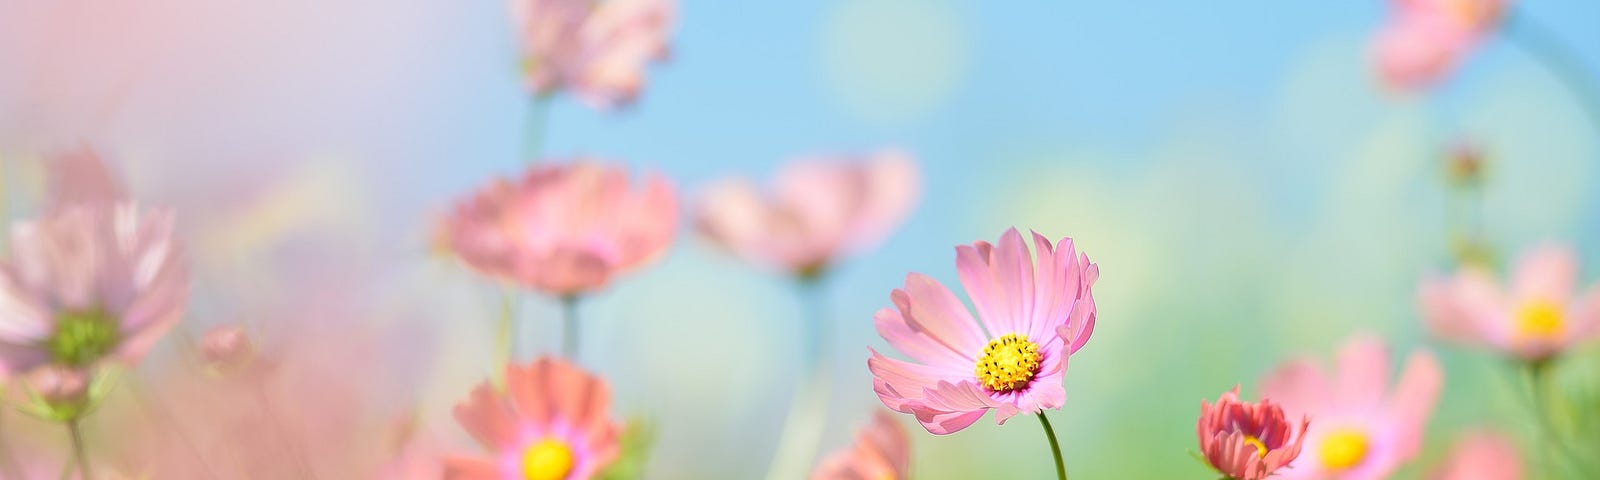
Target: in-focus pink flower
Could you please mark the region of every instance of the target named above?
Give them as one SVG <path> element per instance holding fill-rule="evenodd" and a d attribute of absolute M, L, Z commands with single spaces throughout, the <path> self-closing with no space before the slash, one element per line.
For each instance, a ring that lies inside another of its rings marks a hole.
<path fill-rule="evenodd" d="M 1474 265 L 1463 266 L 1453 277 L 1428 279 L 1421 284 L 1419 296 L 1424 319 L 1435 336 L 1470 345 L 1487 347 L 1530 361 L 1544 360 L 1582 342 L 1594 339 L 1600 331 L 1600 286 L 1593 286 L 1575 296 L 1579 262 L 1570 247 L 1559 245 L 1544 245 L 1524 253 L 1512 273 L 1509 286 L 1504 286 L 1487 269 Z"/>
<path fill-rule="evenodd" d="M 1499 23 L 1505 8 L 1505 0 L 1391 0 L 1391 18 L 1377 35 L 1374 45 L 1374 55 L 1379 77 L 1386 86 L 1398 90 L 1419 90 L 1437 83 L 1457 67 Z"/>
<path fill-rule="evenodd" d="M 676 228 L 678 212 L 676 194 L 666 179 L 652 174 L 639 188 L 630 188 L 627 170 L 580 160 L 570 164 L 536 166 L 519 179 L 497 179 L 459 204 L 445 222 L 445 243 L 464 262 L 481 273 L 558 296 L 570 296 L 602 288 L 618 275 L 636 269 L 661 255 L 669 245 Z"/>
<path fill-rule="evenodd" d="M 1448 455 L 1444 462 L 1429 478 L 1434 480 L 1523 480 L 1523 462 L 1515 444 L 1503 435 L 1493 431 L 1483 430 L 1469 433 L 1461 437 Z"/>
<path fill-rule="evenodd" d="M 812 480 L 896 480 L 906 478 L 910 463 L 909 443 L 906 431 L 887 413 L 879 411 L 874 414 L 872 422 L 858 433 L 855 444 L 830 456 L 821 462 L 811 476 Z"/>
<path fill-rule="evenodd" d="M 1014 415 L 1061 408 L 1065 401 L 1063 381 L 1069 355 L 1078 351 L 1090 338 L 1097 315 L 1091 289 L 1099 274 L 1097 265 L 1076 251 L 1071 238 L 1063 238 L 1056 247 L 1040 234 L 1032 234 L 1037 264 L 1016 228 L 1003 233 L 997 246 L 982 241 L 957 247 L 957 265 L 961 281 L 979 315 L 976 320 L 958 298 L 936 280 L 918 273 L 908 273 L 903 288 L 894 290 L 890 297 L 896 307 L 880 309 L 875 316 L 876 328 L 892 347 L 911 357 L 912 361 L 895 360 L 872 350 L 868 365 L 874 377 L 874 389 L 882 402 L 892 410 L 912 414 L 931 433 L 943 435 L 962 430 L 993 409 L 999 424 Z"/>
<path fill-rule="evenodd" d="M 1287 420 L 1281 407 L 1268 398 L 1256 403 L 1240 402 L 1237 387 L 1221 396 L 1215 406 L 1202 400 L 1201 413 L 1197 426 L 1201 453 L 1210 465 L 1228 478 L 1242 480 L 1260 480 L 1272 475 L 1296 459 L 1300 452 L 1309 421 L 1304 418 L 1297 424 Z"/>
<path fill-rule="evenodd" d="M 1339 351 L 1335 371 L 1325 372 L 1309 359 L 1286 363 L 1262 381 L 1262 396 L 1277 400 L 1290 418 L 1308 416 L 1316 421 L 1305 433 L 1304 447 L 1309 454 L 1301 456 L 1280 473 L 1285 478 L 1361 480 L 1387 478 L 1404 462 L 1413 458 L 1419 452 L 1424 428 L 1439 395 L 1442 383 L 1442 371 L 1435 357 L 1427 351 L 1416 351 L 1409 356 L 1397 384 L 1389 392 L 1390 356 L 1387 347 L 1375 338 L 1355 337 Z"/>
<path fill-rule="evenodd" d="M 791 162 L 780 171 L 769 193 L 764 193 L 748 181 L 738 179 L 722 182 L 707 189 L 697 205 L 697 228 L 714 242 L 751 261 L 785 270 L 801 276 L 815 275 L 843 256 L 874 246 L 902 222 L 917 200 L 919 189 L 917 166 L 907 154 L 892 149 L 865 155 L 805 158 Z"/>
<path fill-rule="evenodd" d="M 588 103 L 598 108 L 610 109 L 628 105 L 636 99 L 644 83 L 645 68 L 652 62 L 666 59 L 670 53 L 668 42 L 676 21 L 676 4 L 671 0 L 510 0 L 511 12 L 518 31 L 527 86 L 539 95 L 548 95 L 563 89 L 571 90 Z"/>
<path fill-rule="evenodd" d="M 507 365 L 505 392 L 498 392 L 487 382 L 478 386 L 466 400 L 456 406 L 455 415 L 461 425 L 490 452 L 489 458 L 453 457 L 446 459 L 446 478 L 465 480 L 587 480 L 616 459 L 619 453 L 618 436 L 622 425 L 609 416 L 609 388 L 604 381 L 563 360 L 543 357 L 526 366 Z"/>

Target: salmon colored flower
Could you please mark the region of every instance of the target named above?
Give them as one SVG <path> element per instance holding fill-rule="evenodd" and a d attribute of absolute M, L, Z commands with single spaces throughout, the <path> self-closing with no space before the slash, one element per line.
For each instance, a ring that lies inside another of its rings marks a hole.
<path fill-rule="evenodd" d="M 558 296 L 571 296 L 602 288 L 618 275 L 639 268 L 665 252 L 677 226 L 677 200 L 673 189 L 664 178 L 652 175 L 639 188 L 631 188 L 626 169 L 582 161 L 569 164 L 536 166 L 518 179 L 497 179 L 459 204 L 445 222 L 445 244 L 468 265 L 481 273 Z"/>
<path fill-rule="evenodd" d="M 1388 23 L 1377 35 L 1374 45 L 1374 55 L 1379 77 L 1386 86 L 1398 90 L 1419 90 L 1437 83 L 1457 67 L 1499 23 L 1504 13 L 1506 0 L 1390 0 L 1391 16 Z"/>
<path fill-rule="evenodd" d="M 1256 403 L 1240 402 L 1237 387 L 1221 396 L 1215 406 L 1202 400 L 1201 413 L 1197 426 L 1201 453 L 1211 466 L 1228 478 L 1240 480 L 1260 480 L 1272 475 L 1296 459 L 1300 452 L 1309 421 L 1303 417 L 1297 425 L 1287 420 L 1281 407 L 1268 398 Z"/>
<path fill-rule="evenodd" d="M 1290 361 L 1262 380 L 1262 396 L 1277 400 L 1290 418 L 1308 416 L 1316 421 L 1305 432 L 1304 447 L 1309 454 L 1301 456 L 1280 474 L 1285 478 L 1361 480 L 1387 478 L 1403 463 L 1415 457 L 1420 448 L 1425 426 L 1439 395 L 1443 379 L 1442 371 L 1436 358 L 1427 351 L 1413 351 L 1392 391 L 1388 390 L 1390 354 L 1385 345 L 1375 338 L 1358 337 L 1348 341 L 1338 354 L 1336 369 L 1326 373 L 1310 360 Z"/>
<path fill-rule="evenodd" d="M 594 107 L 609 109 L 627 105 L 635 100 L 644 83 L 644 70 L 650 63 L 666 59 L 670 52 L 668 42 L 676 21 L 676 5 L 670 0 L 512 0 L 509 6 L 518 31 L 527 86 L 539 95 L 548 95 L 563 89 L 569 89 Z"/>
<path fill-rule="evenodd" d="M 490 452 L 489 458 L 453 457 L 446 459 L 446 478 L 465 480 L 587 480 L 611 463 L 619 454 L 618 434 L 623 426 L 609 416 L 610 398 L 609 388 L 604 381 L 563 360 L 544 357 L 524 366 L 507 365 L 505 392 L 498 392 L 487 381 L 478 386 L 467 399 L 455 407 L 455 415 L 460 424 Z"/>
<path fill-rule="evenodd" d="M 917 200 L 919 187 L 917 167 L 907 154 L 892 149 L 866 155 L 804 158 L 791 162 L 778 173 L 770 192 L 764 193 L 744 179 L 724 181 L 709 188 L 697 204 L 697 228 L 711 240 L 750 261 L 782 269 L 800 276 L 816 275 L 842 256 L 872 247 L 878 243 L 903 221 Z"/>
<path fill-rule="evenodd" d="M 812 474 L 812 480 L 895 480 L 907 478 L 910 462 L 909 443 L 906 432 L 889 414 L 879 411 L 874 414 L 872 423 L 858 433 L 855 444 L 848 448 L 835 453 L 823 461 Z"/>
<path fill-rule="evenodd" d="M 1016 228 L 1005 231 L 996 247 L 982 241 L 957 247 L 957 265 L 961 282 L 978 312 L 976 320 L 958 298 L 936 280 L 916 272 L 907 275 L 903 288 L 894 290 L 890 297 L 896 307 L 880 309 L 875 316 L 876 329 L 889 344 L 911 358 L 912 362 L 890 358 L 872 350 L 868 365 L 874 377 L 874 390 L 888 408 L 913 415 L 931 433 L 942 435 L 962 430 L 993 409 L 999 424 L 1014 415 L 1061 408 L 1065 400 L 1063 381 L 1069 355 L 1078 351 L 1090 338 L 1097 315 L 1091 289 L 1099 274 L 1097 265 L 1076 251 L 1071 238 L 1064 238 L 1054 247 L 1043 235 L 1032 234 L 1037 264 Z"/>
<path fill-rule="evenodd" d="M 1420 287 L 1420 302 L 1424 319 L 1432 332 L 1437 336 L 1465 344 L 1488 347 L 1529 361 L 1545 360 L 1575 345 L 1595 338 L 1600 332 L 1600 286 L 1592 286 L 1576 295 L 1578 263 L 1575 253 L 1567 246 L 1545 245 L 1524 253 L 1515 266 L 1508 286 L 1503 286 L 1487 269 L 1474 265 L 1465 266 L 1452 277 L 1425 280 Z"/>
<path fill-rule="evenodd" d="M 1454 446 L 1444 462 L 1429 478 L 1433 480 L 1520 480 L 1524 478 L 1522 459 L 1515 444 L 1503 435 L 1492 431 L 1484 430 L 1465 434 Z"/>

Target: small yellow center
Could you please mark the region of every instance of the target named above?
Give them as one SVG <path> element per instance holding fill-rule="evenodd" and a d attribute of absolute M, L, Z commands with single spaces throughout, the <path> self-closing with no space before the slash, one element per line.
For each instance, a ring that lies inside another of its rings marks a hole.
<path fill-rule="evenodd" d="M 1248 445 L 1254 446 L 1257 450 L 1258 458 L 1264 458 L 1269 450 L 1262 441 L 1256 437 L 1247 435 L 1244 442 Z"/>
<path fill-rule="evenodd" d="M 1331 471 L 1338 471 L 1357 466 L 1365 457 L 1369 447 L 1369 441 L 1367 435 L 1359 430 L 1349 429 L 1341 429 L 1331 433 L 1324 438 L 1318 451 L 1319 457 L 1324 467 Z"/>
<path fill-rule="evenodd" d="M 1548 339 L 1561 336 L 1565 329 L 1564 316 L 1561 307 L 1555 303 L 1545 300 L 1533 300 L 1524 304 L 1517 313 L 1515 320 L 1515 327 L 1518 337 L 1525 339 Z"/>
<path fill-rule="evenodd" d="M 1038 350 L 1038 345 L 1028 340 L 1027 335 L 1005 334 L 997 339 L 990 341 L 976 362 L 975 371 L 977 379 L 988 389 L 995 392 L 1006 392 L 1022 388 L 1031 380 L 1038 371 L 1042 357 Z"/>
<path fill-rule="evenodd" d="M 575 461 L 574 455 L 569 447 L 561 441 L 547 438 L 529 445 L 524 451 L 522 458 L 522 470 L 525 480 L 561 480 L 566 478 L 573 468 Z"/>

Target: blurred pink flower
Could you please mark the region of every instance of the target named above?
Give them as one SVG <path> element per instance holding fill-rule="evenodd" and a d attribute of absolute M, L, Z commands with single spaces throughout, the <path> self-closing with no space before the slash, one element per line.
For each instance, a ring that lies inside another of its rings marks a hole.
<path fill-rule="evenodd" d="M 1387 478 L 1404 462 L 1413 458 L 1419 452 L 1424 428 L 1441 390 L 1442 371 L 1435 357 L 1427 351 L 1415 351 L 1408 357 L 1403 371 L 1392 392 L 1387 391 L 1390 356 L 1387 347 L 1376 338 L 1356 337 L 1347 342 L 1339 352 L 1336 370 L 1326 373 L 1311 360 L 1296 360 L 1282 366 L 1262 380 L 1262 396 L 1277 400 L 1290 418 L 1308 416 L 1316 421 L 1304 434 L 1304 448 L 1313 455 L 1302 456 L 1281 473 L 1284 478 L 1333 479 L 1359 480 Z"/>
<path fill-rule="evenodd" d="M 1398 90 L 1419 90 L 1435 84 L 1457 67 L 1498 24 L 1504 12 L 1506 0 L 1390 0 L 1391 16 L 1387 25 L 1377 34 L 1374 45 L 1374 55 L 1379 77 L 1386 86 Z"/>
<path fill-rule="evenodd" d="M 572 296 L 606 286 L 614 277 L 637 268 L 660 256 L 669 245 L 677 225 L 677 198 L 672 186 L 662 177 L 651 175 L 639 189 L 630 190 L 627 170 L 581 161 L 572 164 L 537 166 L 516 180 L 497 179 L 456 206 L 454 214 L 446 219 L 444 241 L 457 256 L 479 272 L 559 296 Z"/>
<path fill-rule="evenodd" d="M 1463 435 L 1452 449 L 1444 462 L 1429 478 L 1433 480 L 1520 480 L 1524 478 L 1522 460 L 1515 444 L 1497 432 L 1482 430 Z"/>
<path fill-rule="evenodd" d="M 1544 245 L 1524 253 L 1515 266 L 1509 287 L 1503 286 L 1487 269 L 1474 265 L 1465 266 L 1452 277 L 1427 279 L 1421 285 L 1419 295 L 1424 320 L 1436 336 L 1466 344 L 1484 346 L 1530 361 L 1541 361 L 1582 342 L 1593 339 L 1600 331 L 1600 286 L 1590 287 L 1580 295 L 1575 295 L 1578 269 L 1578 262 L 1571 248 L 1561 245 Z"/>
<path fill-rule="evenodd" d="M 72 205 L 110 205 L 131 200 L 120 179 L 95 151 L 86 146 L 77 150 L 55 155 L 48 162 L 47 209 L 60 209 Z"/>
<path fill-rule="evenodd" d="M 247 365 L 255 353 L 244 325 L 236 323 L 230 323 L 211 327 L 202 335 L 198 347 L 200 358 L 205 366 L 220 374 L 235 371 Z"/>
<path fill-rule="evenodd" d="M 1260 480 L 1268 477 L 1295 460 L 1300 453 L 1309 421 L 1303 417 L 1298 426 L 1287 420 L 1281 407 L 1268 398 L 1256 403 L 1241 402 L 1238 397 L 1238 386 L 1231 391 L 1224 393 L 1214 405 L 1202 400 L 1201 413 L 1197 426 L 1201 453 L 1210 465 L 1228 478 L 1242 480 Z"/>
<path fill-rule="evenodd" d="M 617 458 L 619 451 L 618 436 L 622 425 L 609 417 L 610 391 L 604 381 L 563 360 L 543 357 L 526 366 L 507 365 L 505 392 L 498 392 L 487 381 L 475 388 L 470 397 L 455 407 L 455 415 L 461 426 L 491 452 L 490 458 L 452 457 L 446 460 L 446 478 L 464 480 L 587 480 Z"/>
<path fill-rule="evenodd" d="M 1078 351 L 1090 338 L 1097 314 L 1091 288 L 1098 277 L 1098 266 L 1076 251 L 1071 238 L 1062 238 L 1057 249 L 1043 235 L 1033 234 L 1037 265 L 1016 228 L 1004 232 L 997 247 L 983 241 L 956 247 L 959 278 L 979 314 L 976 321 L 961 301 L 936 280 L 916 272 L 907 275 L 903 288 L 894 290 L 890 297 L 896 307 L 880 309 L 874 317 L 878 332 L 891 346 L 911 357 L 912 362 L 888 358 L 871 349 L 868 365 L 874 377 L 874 391 L 889 409 L 911 414 L 931 433 L 943 435 L 964 429 L 992 409 L 999 424 L 1014 415 L 1062 408 L 1065 398 L 1063 382 L 1068 356 Z"/>
<path fill-rule="evenodd" d="M 878 410 L 874 415 L 872 422 L 858 433 L 855 444 L 830 456 L 821 462 L 811 476 L 812 480 L 894 480 L 906 478 L 910 464 L 909 442 L 906 431 L 887 413 Z"/>
<path fill-rule="evenodd" d="M 816 275 L 842 256 L 874 246 L 902 222 L 917 200 L 919 187 L 916 165 L 907 154 L 892 149 L 865 155 L 807 158 L 791 162 L 780 171 L 769 194 L 764 194 L 749 182 L 742 179 L 726 181 L 708 188 L 698 203 L 697 228 L 716 243 L 751 261 L 780 268 L 801 276 Z"/>
<path fill-rule="evenodd" d="M 598 108 L 611 109 L 632 104 L 644 84 L 645 69 L 651 62 L 666 59 L 669 55 L 668 39 L 676 21 L 676 4 L 670 0 L 511 0 L 511 14 L 519 32 L 525 78 L 529 88 L 539 95 L 548 95 L 562 89 L 570 89 L 586 102 Z"/>
<path fill-rule="evenodd" d="M 24 382 L 32 395 L 36 395 L 45 402 L 52 405 L 77 404 L 85 400 L 89 391 L 90 381 L 90 374 L 83 369 L 58 365 L 48 365 L 34 369 L 26 375 Z"/>

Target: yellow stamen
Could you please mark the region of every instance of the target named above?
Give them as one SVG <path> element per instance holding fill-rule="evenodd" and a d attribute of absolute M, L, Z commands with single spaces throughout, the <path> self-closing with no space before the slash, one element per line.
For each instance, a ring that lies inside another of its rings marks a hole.
<path fill-rule="evenodd" d="M 575 463 L 574 455 L 570 448 L 562 442 L 554 439 L 547 438 L 530 444 L 524 451 L 522 458 L 522 470 L 525 480 L 561 480 L 566 478 L 571 471 Z"/>
<path fill-rule="evenodd" d="M 1555 303 L 1545 300 L 1534 300 L 1523 304 L 1515 317 L 1515 326 L 1517 337 L 1525 339 L 1550 339 L 1562 335 L 1565 330 L 1564 313 L 1561 307 Z"/>
<path fill-rule="evenodd" d="M 1254 436 L 1247 435 L 1245 439 L 1246 444 L 1253 446 L 1257 449 L 1258 458 L 1264 458 L 1268 452 L 1268 448 L 1266 446 L 1261 440 Z"/>
<path fill-rule="evenodd" d="M 1004 335 L 988 343 L 981 357 L 976 361 L 975 371 L 977 379 L 988 389 L 995 392 L 1006 392 L 1019 389 L 1026 385 L 1038 371 L 1042 357 L 1038 350 L 1038 345 L 1028 340 L 1027 336 L 1013 333 Z"/>
<path fill-rule="evenodd" d="M 1367 454 L 1369 446 L 1369 440 L 1366 434 L 1358 430 L 1346 428 L 1332 432 L 1324 437 L 1318 451 L 1320 461 L 1326 469 L 1332 471 L 1339 471 L 1353 467 L 1361 463 Z"/>

